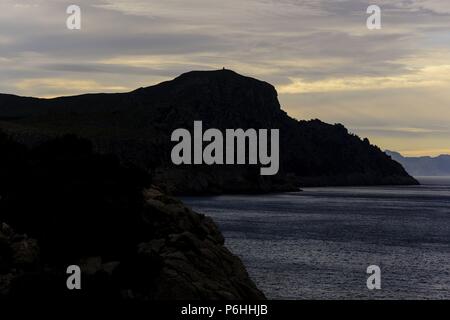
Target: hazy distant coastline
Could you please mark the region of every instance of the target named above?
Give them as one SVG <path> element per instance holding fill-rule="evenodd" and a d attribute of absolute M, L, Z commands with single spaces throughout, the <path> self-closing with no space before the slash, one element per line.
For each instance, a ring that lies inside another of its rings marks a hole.
<path fill-rule="evenodd" d="M 425 177 L 429 176 L 433 177 L 444 176 L 450 176 L 450 155 L 442 155 L 435 157 L 426 156 L 422 157 L 405 157 L 397 152 L 387 150 L 386 153 L 392 157 L 392 159 L 400 163 L 406 169 L 408 173 L 416 177 Z"/>

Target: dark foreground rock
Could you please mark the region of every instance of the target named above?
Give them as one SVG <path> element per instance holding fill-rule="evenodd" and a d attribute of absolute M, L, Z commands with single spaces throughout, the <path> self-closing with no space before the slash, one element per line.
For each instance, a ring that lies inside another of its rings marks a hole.
<path fill-rule="evenodd" d="M 41 255 L 39 242 L 25 235 L 16 233 L 11 227 L 3 222 L 0 227 L 0 297 L 5 298 L 41 297 L 68 298 L 73 297 L 91 299 L 173 300 L 238 300 L 247 299 L 254 300 L 265 299 L 264 294 L 258 290 L 249 277 L 241 261 L 224 246 L 224 240 L 216 225 L 210 218 L 194 212 L 179 201 L 162 193 L 156 189 L 150 189 L 145 192 L 146 200 L 143 221 L 153 238 L 136 244 L 128 254 L 112 259 L 101 255 L 81 257 L 72 263 L 80 266 L 82 270 L 82 290 L 78 292 L 69 292 L 66 288 L 66 265 L 47 261 Z"/>
<path fill-rule="evenodd" d="M 0 132 L 0 241 L 0 298 L 60 299 L 65 298 L 121 300 L 225 299 L 242 300 L 264 299 L 264 295 L 255 287 L 239 258 L 233 255 L 224 245 L 224 240 L 217 227 L 211 219 L 193 211 L 176 199 L 166 195 L 151 184 L 151 178 L 146 172 L 122 163 L 114 156 L 95 153 L 89 141 L 70 136 L 50 141 L 31 149 L 19 144 Z M 82 290 L 68 291 L 66 284 L 67 276 L 66 271 L 70 265 L 79 265 L 82 271 Z"/>

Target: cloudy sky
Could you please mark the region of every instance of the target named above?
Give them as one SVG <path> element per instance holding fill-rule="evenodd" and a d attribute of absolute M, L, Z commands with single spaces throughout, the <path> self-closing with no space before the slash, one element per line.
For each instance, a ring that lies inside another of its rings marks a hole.
<path fill-rule="evenodd" d="M 385 149 L 397 150 L 406 155 L 435 155 L 450 152 L 450 1 L 444 0 L 157 0 L 0 0 L 0 92 L 45 97 L 93 92 L 109 92 L 126 91 L 164 81 L 190 70 L 209 70 L 223 67 L 270 82 L 277 87 L 282 106 L 290 115 L 299 119 L 319 118 L 330 123 L 343 123 L 352 131 Z M 66 8 L 72 4 L 80 5 L 82 12 L 82 30 L 66 29 Z M 372 3 L 382 8 L 382 30 L 368 30 L 366 26 L 367 8 Z"/>

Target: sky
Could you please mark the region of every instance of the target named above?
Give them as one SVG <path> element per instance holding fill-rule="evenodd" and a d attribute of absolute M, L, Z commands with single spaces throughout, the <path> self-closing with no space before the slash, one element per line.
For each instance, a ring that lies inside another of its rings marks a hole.
<path fill-rule="evenodd" d="M 51 97 L 92 92 L 122 92 L 159 83 L 191 70 L 211 70 L 225 68 L 272 83 L 277 88 L 282 108 L 297 119 L 319 119 L 331 123 L 342 123 L 352 132 L 385 149 L 398 151 L 407 156 L 450 154 L 450 0 L 220 0 L 0 0 L 0 92 L 30 96 Z M 66 28 L 67 7 L 73 3 L 81 8 L 81 30 L 70 30 Z M 369 30 L 366 25 L 368 6 L 376 4 L 381 8 L 381 30 Z"/>

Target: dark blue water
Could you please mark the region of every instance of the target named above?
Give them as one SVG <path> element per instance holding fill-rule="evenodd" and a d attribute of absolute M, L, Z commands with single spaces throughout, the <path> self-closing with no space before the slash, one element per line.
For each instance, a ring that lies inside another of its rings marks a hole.
<path fill-rule="evenodd" d="M 405 187 L 309 188 L 300 193 L 257 196 L 225 196 L 202 198 L 191 197 L 182 199 L 197 211 L 213 217 L 224 234 L 227 246 L 243 260 L 251 277 L 270 299 L 450 299 L 450 178 L 422 178 L 423 186 Z M 368 265 L 380 265 L 382 274 L 382 290 L 369 291 L 366 285 Z"/>

